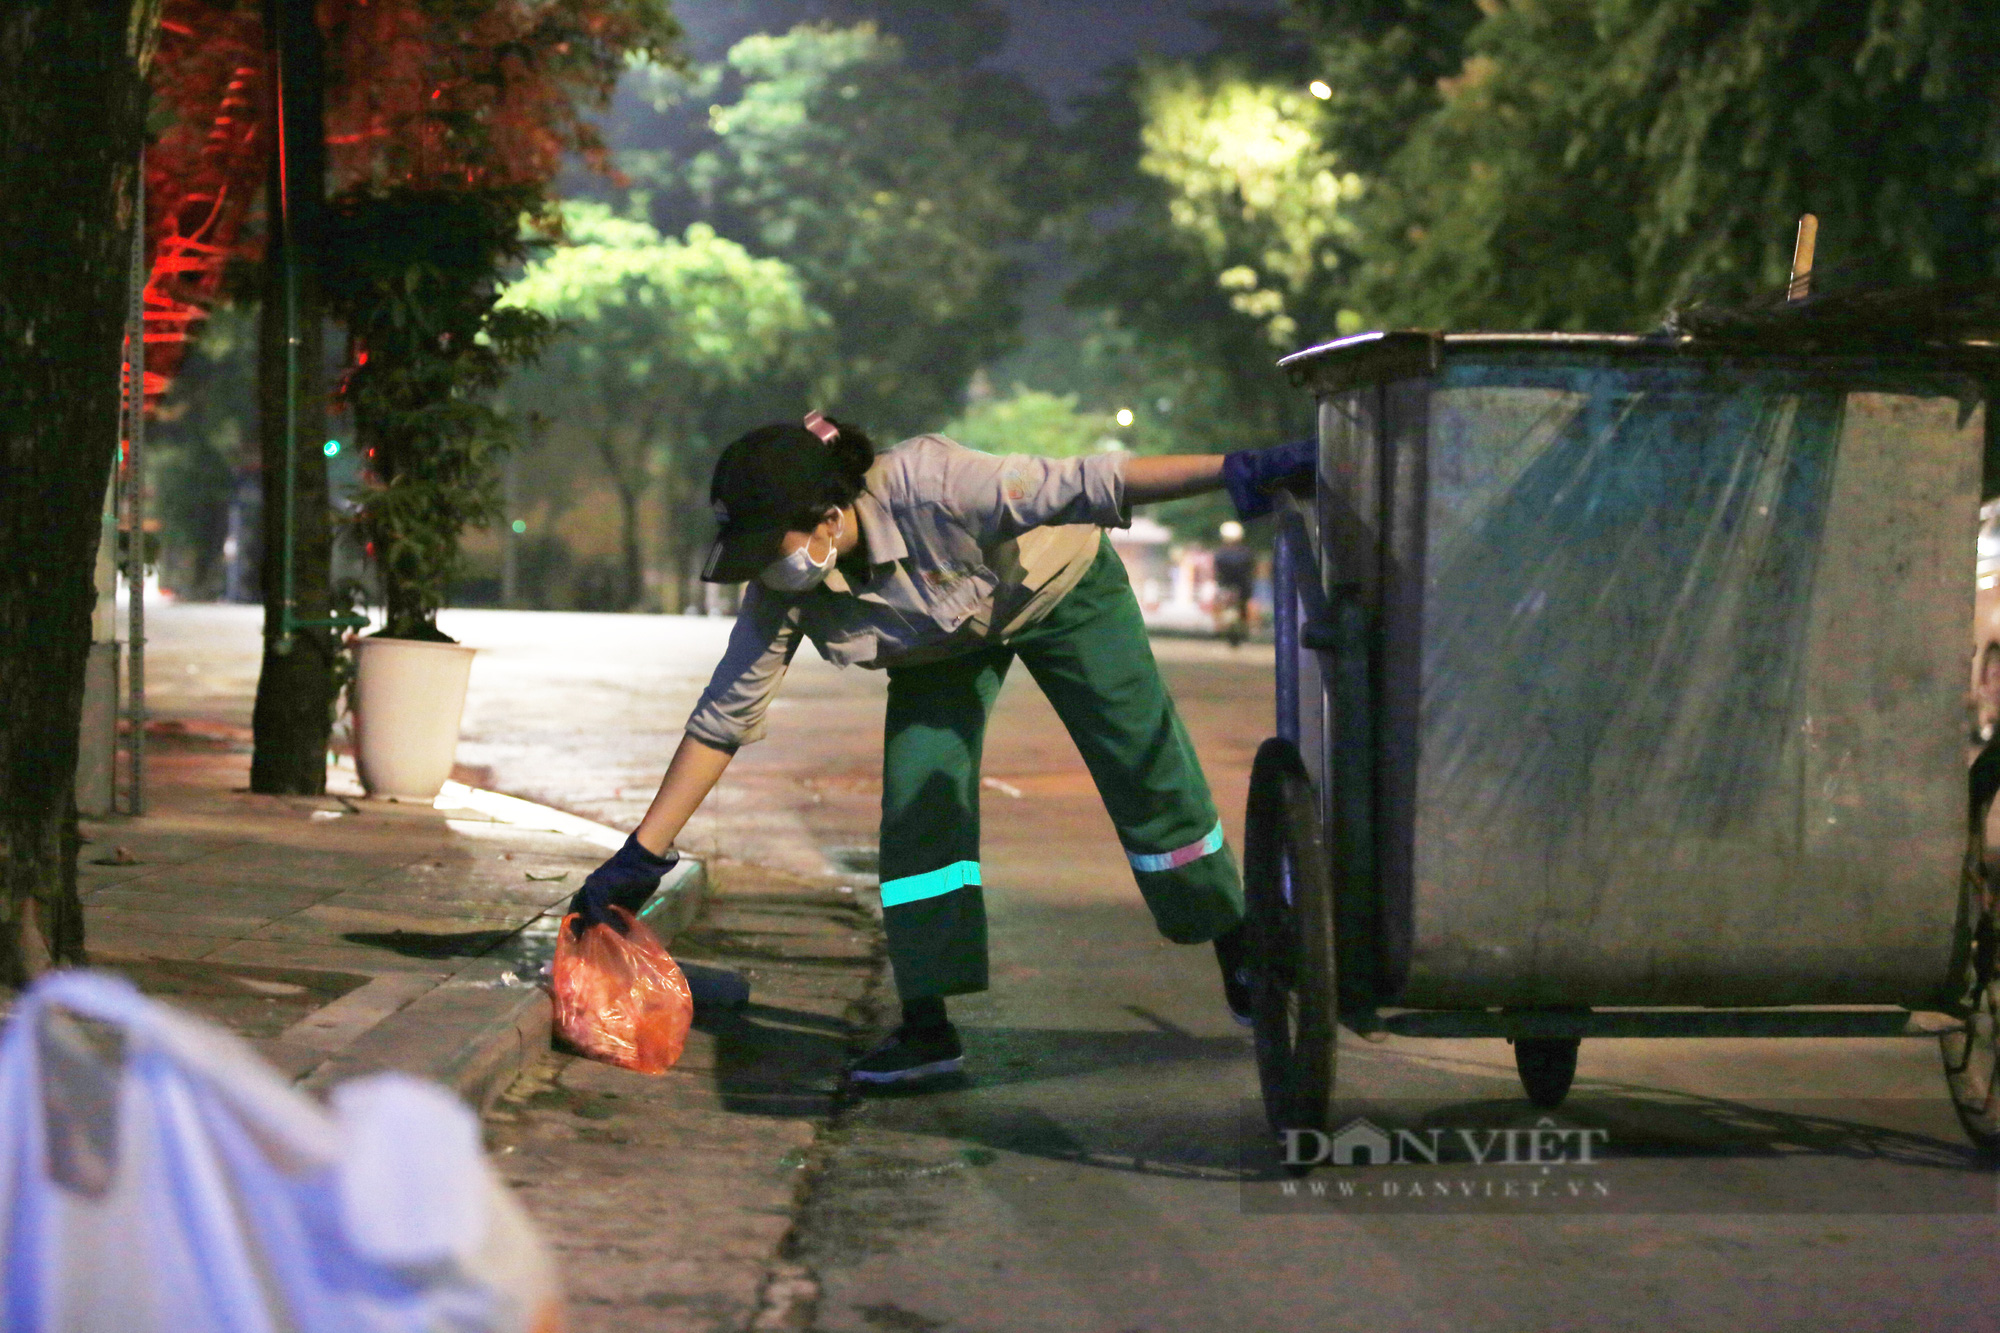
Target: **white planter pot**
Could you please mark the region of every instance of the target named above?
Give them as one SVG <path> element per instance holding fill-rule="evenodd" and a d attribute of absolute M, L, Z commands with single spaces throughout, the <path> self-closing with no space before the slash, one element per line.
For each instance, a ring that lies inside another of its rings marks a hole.
<path fill-rule="evenodd" d="M 352 687 L 357 771 L 368 795 L 429 802 L 436 797 L 453 766 L 474 649 L 464 645 L 372 637 L 358 640 L 357 677 Z"/>

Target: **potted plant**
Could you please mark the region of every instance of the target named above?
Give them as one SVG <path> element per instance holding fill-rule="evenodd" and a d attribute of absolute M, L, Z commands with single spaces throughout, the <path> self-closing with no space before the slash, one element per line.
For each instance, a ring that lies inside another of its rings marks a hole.
<path fill-rule="evenodd" d="M 338 392 L 351 413 L 366 465 L 348 525 L 378 583 L 387 625 L 356 642 L 357 662 L 350 691 L 358 773 L 369 794 L 430 800 L 451 773 L 473 651 L 440 632 L 435 620 L 459 561 L 462 531 L 500 517 L 498 465 L 513 442 L 512 424 L 487 401 L 511 368 L 535 357 L 555 327 L 534 311 L 497 306 L 500 277 L 527 256 L 521 218 L 540 196 L 524 188 L 352 191 L 332 201 L 326 299 L 349 333 L 349 367 Z"/>

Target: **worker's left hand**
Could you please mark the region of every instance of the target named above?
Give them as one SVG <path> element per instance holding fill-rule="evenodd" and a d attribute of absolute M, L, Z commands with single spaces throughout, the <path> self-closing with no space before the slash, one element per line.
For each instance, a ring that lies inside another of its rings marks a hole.
<path fill-rule="evenodd" d="M 1237 451 L 1225 455 L 1221 476 L 1240 518 L 1246 521 L 1270 512 L 1274 503 L 1269 492 L 1276 484 L 1299 477 L 1311 476 L 1317 464 L 1318 448 L 1316 440 L 1310 438 L 1262 449 Z"/>
<path fill-rule="evenodd" d="M 623 846 L 587 877 L 579 891 L 573 896 L 567 911 L 577 917 L 572 932 L 579 937 L 591 925 L 604 923 L 623 933 L 626 920 L 608 910 L 615 904 L 636 916 L 666 874 L 678 863 L 679 853 L 671 849 L 663 856 L 655 855 L 642 846 L 633 834 Z"/>

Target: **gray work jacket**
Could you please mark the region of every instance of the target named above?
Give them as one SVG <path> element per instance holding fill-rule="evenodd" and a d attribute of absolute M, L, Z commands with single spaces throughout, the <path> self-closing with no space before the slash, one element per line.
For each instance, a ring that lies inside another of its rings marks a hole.
<path fill-rule="evenodd" d="M 766 711 L 803 636 L 836 666 L 885 667 L 949 654 L 958 639 L 969 649 L 994 640 L 974 632 L 1001 625 L 1021 626 L 1018 613 L 1073 559 L 1052 542 L 1048 559 L 1039 560 L 1018 540 L 1033 529 L 1080 524 L 1127 527 L 1123 454 L 1101 454 L 1065 459 L 985 454 L 938 435 L 922 435 L 878 455 L 853 506 L 869 567 L 857 585 L 836 568 L 822 585 L 799 595 L 776 592 L 754 580 L 749 584 L 724 655 L 686 726 L 686 733 L 718 748 L 732 749 L 763 737 Z"/>

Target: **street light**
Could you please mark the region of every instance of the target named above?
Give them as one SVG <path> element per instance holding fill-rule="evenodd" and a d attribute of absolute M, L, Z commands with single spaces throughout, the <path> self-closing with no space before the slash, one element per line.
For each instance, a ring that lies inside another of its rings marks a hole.
<path fill-rule="evenodd" d="M 1309 85 L 1309 91 L 1316 99 L 1327 100 L 1331 98 L 1332 90 L 1328 84 L 1320 80 L 1314 80 Z"/>
<path fill-rule="evenodd" d="M 1115 420 L 1120 427 L 1128 427 L 1132 425 L 1134 420 L 1134 414 L 1130 408 L 1120 408 L 1115 415 Z"/>

